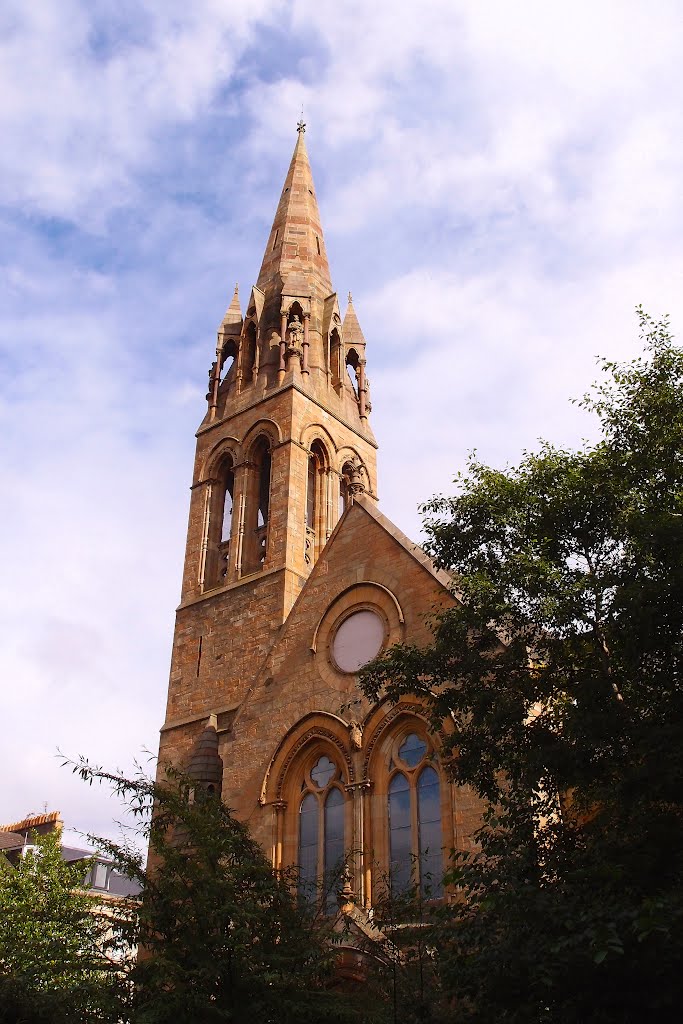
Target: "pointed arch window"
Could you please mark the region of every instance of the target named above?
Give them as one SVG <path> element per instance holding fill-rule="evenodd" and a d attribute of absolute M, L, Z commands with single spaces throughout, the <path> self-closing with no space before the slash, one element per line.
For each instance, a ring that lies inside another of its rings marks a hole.
<path fill-rule="evenodd" d="M 330 368 L 332 385 L 338 393 L 341 393 L 342 383 L 342 346 L 339 332 L 336 327 L 332 331 L 330 337 Z"/>
<path fill-rule="evenodd" d="M 234 477 L 234 465 L 232 456 L 228 455 L 222 461 L 218 469 L 215 480 L 211 486 L 211 495 L 208 516 L 208 535 L 206 539 L 206 561 L 204 575 L 204 588 L 209 589 L 225 583 L 229 572 L 233 515 Z"/>
<path fill-rule="evenodd" d="M 237 352 L 236 344 L 234 339 L 226 340 L 224 334 L 220 358 L 220 381 L 224 397 L 229 388 L 234 376 L 235 363 Z"/>
<path fill-rule="evenodd" d="M 348 378 L 356 400 L 359 398 L 359 383 L 358 379 L 359 369 L 359 357 L 355 349 L 350 349 L 346 356 L 346 367 Z"/>
<path fill-rule="evenodd" d="M 249 384 L 254 379 L 254 375 L 258 368 L 257 363 L 257 349 L 256 326 L 253 320 L 247 324 L 245 329 L 242 368 L 243 384 Z"/>
<path fill-rule="evenodd" d="M 441 812 L 440 780 L 432 761 L 426 739 L 416 732 L 410 732 L 399 744 L 391 764 L 393 771 L 388 788 L 388 819 L 391 887 L 394 892 L 404 892 L 412 885 L 417 886 L 423 898 L 437 898 L 443 895 L 443 842 Z"/>
<path fill-rule="evenodd" d="M 271 457 L 270 453 L 267 449 L 262 452 L 258 469 L 258 482 L 259 486 L 257 520 L 257 528 L 262 528 L 267 525 L 269 513 L 270 489 L 271 465 Z"/>
<path fill-rule="evenodd" d="M 306 565 L 312 565 L 317 559 L 327 539 L 327 505 L 326 494 L 328 477 L 326 472 L 328 461 L 326 450 L 320 441 L 314 441 L 311 447 L 307 468 L 306 516 L 305 559 Z"/>
<path fill-rule="evenodd" d="M 299 875 L 299 897 L 308 901 L 322 900 L 326 912 L 332 913 L 336 905 L 336 890 L 345 855 L 345 828 L 346 796 L 340 785 L 340 772 L 336 763 L 325 754 L 321 754 L 303 777 L 299 810 L 299 834 L 298 853 Z"/>
<path fill-rule="evenodd" d="M 246 492 L 244 549 L 242 569 L 244 573 L 252 573 L 263 567 L 267 554 L 268 528 L 270 506 L 271 456 L 268 437 L 261 436 L 253 446 L 248 469 Z"/>
<path fill-rule="evenodd" d="M 220 541 L 221 545 L 229 543 L 232 529 L 233 500 L 234 496 L 234 473 L 231 464 L 225 472 L 223 486 L 223 499 L 221 521 Z"/>

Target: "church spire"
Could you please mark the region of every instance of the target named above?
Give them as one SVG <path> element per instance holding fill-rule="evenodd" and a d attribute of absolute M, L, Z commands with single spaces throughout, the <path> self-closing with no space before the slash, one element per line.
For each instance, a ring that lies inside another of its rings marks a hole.
<path fill-rule="evenodd" d="M 333 291 L 311 169 L 304 139 L 305 124 L 299 121 L 297 140 L 271 230 L 256 286 L 265 293 L 268 299 L 274 291 L 294 295 L 309 295 L 312 299 L 323 300 Z"/>

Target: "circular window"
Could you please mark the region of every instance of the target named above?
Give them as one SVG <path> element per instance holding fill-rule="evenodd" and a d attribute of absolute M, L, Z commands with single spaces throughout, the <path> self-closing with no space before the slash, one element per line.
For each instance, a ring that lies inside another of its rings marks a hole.
<path fill-rule="evenodd" d="M 356 672 L 379 653 L 383 645 L 385 637 L 385 626 L 379 615 L 372 611 L 364 610 L 352 613 L 341 624 L 335 633 L 332 645 L 332 653 L 337 666 L 344 672 Z"/>

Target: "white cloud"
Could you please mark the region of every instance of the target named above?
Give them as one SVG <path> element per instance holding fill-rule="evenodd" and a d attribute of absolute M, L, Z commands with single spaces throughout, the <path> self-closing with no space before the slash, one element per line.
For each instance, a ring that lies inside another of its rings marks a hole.
<path fill-rule="evenodd" d="M 105 55 L 98 51 L 97 32 L 104 19 L 101 7 L 72 0 L 56 3 L 28 4 L 16 2 L 8 18 L 11 29 L 0 38 L 0 129 L 7 143 L 1 148 L 0 165 L 10 200 L 40 212 L 67 218 L 85 217 L 97 224 L 109 208 L 141 198 L 141 186 L 134 173 L 164 156 L 159 151 L 159 135 L 178 121 L 187 121 L 204 113 L 220 87 L 230 76 L 256 25 L 277 12 L 278 5 L 262 0 L 201 0 L 190 5 L 169 0 L 162 5 L 151 2 L 138 3 L 127 13 L 138 34 L 125 35 L 132 27 L 123 20 L 108 27 L 115 38 Z"/>
<path fill-rule="evenodd" d="M 626 357 L 636 352 L 634 305 L 673 313 L 673 329 L 683 330 L 681 275 L 680 9 L 677 4 L 589 3 L 419 3 L 245 0 L 122 4 L 116 12 L 81 0 L 12 6 L 0 31 L 0 168 L 5 182 L 0 356 L 12 379 L 0 389 L 4 529 L 0 542 L 5 587 L 0 593 L 3 743 L 4 819 L 59 805 L 71 825 L 107 831 L 115 806 L 57 767 L 55 747 L 111 765 L 128 764 L 143 745 L 154 749 L 163 715 L 174 607 L 178 596 L 193 445 L 216 327 L 238 276 L 244 297 L 256 273 L 303 104 L 335 285 L 342 296 L 350 287 L 368 344 L 383 510 L 412 536 L 420 526 L 414 502 L 446 489 L 471 448 L 496 465 L 515 460 L 541 436 L 572 446 L 594 428 L 568 398 L 582 394 L 596 374 L 595 355 Z"/>

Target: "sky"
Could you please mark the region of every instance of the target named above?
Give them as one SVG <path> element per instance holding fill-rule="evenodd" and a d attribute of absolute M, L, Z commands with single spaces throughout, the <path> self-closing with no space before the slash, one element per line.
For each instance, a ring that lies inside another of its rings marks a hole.
<path fill-rule="evenodd" d="M 542 438 L 571 448 L 596 435 L 594 420 L 569 400 L 582 396 L 598 374 L 595 357 L 630 359 L 639 351 L 636 304 L 683 334 L 682 264 L 683 82 L 680 59 L 683 11 L 679 2 L 503 0 L 156 0 L 5 0 L 0 9 L 0 464 L 2 523 L 0 534 L 0 822 L 60 809 L 68 829 L 116 836 L 121 807 L 104 789 L 85 787 L 62 763 L 56 751 L 126 771 L 155 754 L 164 712 L 175 608 L 178 604 L 194 447 L 218 325 L 237 281 L 244 302 L 255 280 L 303 111 L 334 287 L 342 298 L 350 291 L 365 336 L 379 458 L 380 508 L 411 537 L 420 538 L 419 503 L 448 490 L 470 451 L 496 467 L 514 464 Z"/>

